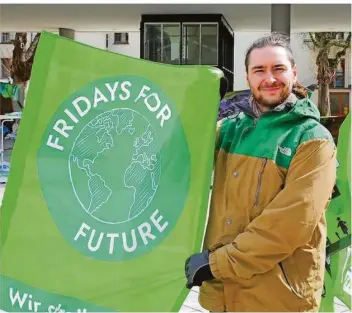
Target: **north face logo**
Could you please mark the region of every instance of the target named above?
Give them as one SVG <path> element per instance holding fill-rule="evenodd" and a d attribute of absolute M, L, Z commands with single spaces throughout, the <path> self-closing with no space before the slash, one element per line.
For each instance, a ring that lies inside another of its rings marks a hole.
<path fill-rule="evenodd" d="M 290 148 L 284 147 L 279 146 L 278 148 L 280 153 L 281 153 L 287 156 L 291 156 L 292 154 L 292 152 Z"/>

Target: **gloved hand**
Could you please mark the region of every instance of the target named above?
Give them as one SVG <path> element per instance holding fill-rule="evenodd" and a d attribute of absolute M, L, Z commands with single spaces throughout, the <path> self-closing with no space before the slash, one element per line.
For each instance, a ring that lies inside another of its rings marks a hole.
<path fill-rule="evenodd" d="M 210 268 L 209 261 L 209 250 L 204 251 L 204 252 L 192 255 L 186 260 L 185 265 L 185 273 L 187 280 L 186 288 L 190 289 L 194 286 L 201 286 L 204 281 L 211 280 L 215 278 L 212 273 Z"/>

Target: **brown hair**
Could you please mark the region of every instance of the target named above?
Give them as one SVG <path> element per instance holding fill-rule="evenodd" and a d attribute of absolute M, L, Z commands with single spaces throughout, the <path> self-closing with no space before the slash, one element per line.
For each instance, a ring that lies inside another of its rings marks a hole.
<path fill-rule="evenodd" d="M 250 54 L 254 49 L 262 48 L 268 46 L 274 46 L 281 47 L 285 49 L 290 62 L 293 67 L 295 64 L 291 47 L 290 46 L 290 37 L 286 35 L 279 33 L 273 32 L 268 36 L 259 38 L 254 42 L 252 44 L 248 49 L 246 53 L 245 60 L 245 64 L 246 72 L 248 73 L 249 60 Z M 308 96 L 306 88 L 301 85 L 300 83 L 296 82 L 293 87 L 292 91 L 296 96 L 300 98 L 304 98 Z"/>

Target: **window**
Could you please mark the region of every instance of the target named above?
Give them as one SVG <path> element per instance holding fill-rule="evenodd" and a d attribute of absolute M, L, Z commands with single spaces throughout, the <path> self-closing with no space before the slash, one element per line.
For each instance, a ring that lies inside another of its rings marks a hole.
<path fill-rule="evenodd" d="M 217 54 L 218 56 L 218 40 L 217 36 L 218 30 L 217 25 L 201 25 L 201 36 L 200 34 L 201 42 L 201 63 L 199 64 L 212 65 L 218 65 Z"/>
<path fill-rule="evenodd" d="M 181 34 L 181 23 L 169 23 L 165 24 L 157 23 L 145 23 L 144 58 L 152 61 L 171 64 L 206 65 L 218 66 L 218 30 L 217 23 L 210 24 L 208 23 L 182 23 L 182 37 Z"/>
<path fill-rule="evenodd" d="M 170 24 L 159 24 L 145 23 L 145 37 L 144 57 L 145 59 L 157 62 L 171 64 L 180 64 L 180 23 Z"/>
<path fill-rule="evenodd" d="M 188 23 L 183 25 L 183 47 L 182 56 L 183 64 L 187 64 L 218 65 L 218 28 L 217 24 L 196 23 L 194 24 Z"/>
<path fill-rule="evenodd" d="M 345 86 L 345 59 L 340 59 L 340 62 L 339 62 L 334 70 L 335 70 L 335 74 L 330 84 L 330 88 L 344 88 Z M 333 60 L 331 59 L 329 59 L 330 68 L 332 68 L 332 64 Z"/>
<path fill-rule="evenodd" d="M 107 51 L 109 47 L 109 34 L 106 34 L 105 37 L 105 47 Z"/>
<path fill-rule="evenodd" d="M 348 91 L 344 92 L 330 92 L 330 97 L 331 115 L 335 116 L 342 115 L 347 115 L 349 111 L 350 99 L 350 93 L 351 92 Z"/>
<path fill-rule="evenodd" d="M 234 35 L 233 31 L 222 14 L 142 14 L 141 25 L 141 33 L 140 58 L 156 62 L 180 65 L 205 65 L 219 68 L 223 71 L 229 83 L 228 91 L 233 91 L 234 61 Z"/>
<path fill-rule="evenodd" d="M 115 46 L 117 44 L 128 44 L 129 42 L 129 34 L 127 33 L 114 33 L 114 42 Z"/>
<path fill-rule="evenodd" d="M 6 43 L 10 41 L 10 33 L 4 32 L 6 33 L 1 33 L 1 43 Z"/>
<path fill-rule="evenodd" d="M 200 29 L 200 25 L 196 24 L 197 25 L 184 25 L 183 28 L 183 47 L 182 56 L 183 64 L 191 65 L 196 64 L 194 65 L 200 64 L 201 60 L 201 48 Z"/>

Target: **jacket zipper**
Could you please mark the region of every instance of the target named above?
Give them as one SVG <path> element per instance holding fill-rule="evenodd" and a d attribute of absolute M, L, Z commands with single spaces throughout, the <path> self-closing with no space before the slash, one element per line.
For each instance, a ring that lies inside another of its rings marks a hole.
<path fill-rule="evenodd" d="M 303 298 L 299 295 L 298 294 L 294 289 L 289 282 L 289 281 L 283 267 L 282 262 L 279 262 L 279 265 L 284 276 L 285 280 L 287 283 L 292 292 L 299 298 L 301 299 Z"/>
<path fill-rule="evenodd" d="M 267 160 L 266 158 L 265 158 L 262 163 L 261 169 L 258 175 L 258 183 L 255 195 L 254 207 L 257 207 L 259 198 L 259 193 L 261 188 L 262 182 L 262 178 L 265 166 L 266 166 Z"/>

